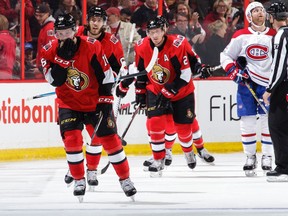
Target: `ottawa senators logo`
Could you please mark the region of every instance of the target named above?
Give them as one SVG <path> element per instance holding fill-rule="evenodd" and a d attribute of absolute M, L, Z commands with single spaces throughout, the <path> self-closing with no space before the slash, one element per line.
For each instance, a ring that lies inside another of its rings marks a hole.
<path fill-rule="evenodd" d="M 89 79 L 87 75 L 84 73 L 79 71 L 75 68 L 70 67 L 70 68 L 66 69 L 68 70 L 66 84 L 68 87 L 76 91 L 80 91 L 86 89 L 89 83 Z"/>
<path fill-rule="evenodd" d="M 152 73 L 151 77 L 153 81 L 154 80 L 157 83 L 162 85 L 166 83 L 169 79 L 170 75 L 170 71 L 169 70 L 165 68 L 160 65 L 154 65 L 152 69 Z"/>
<path fill-rule="evenodd" d="M 193 111 L 192 113 L 191 109 L 187 109 L 186 113 L 186 117 L 190 119 L 194 118 L 193 117 Z"/>
<path fill-rule="evenodd" d="M 113 120 L 109 117 L 108 119 L 107 117 L 107 127 L 110 128 L 115 128 L 115 124 Z"/>

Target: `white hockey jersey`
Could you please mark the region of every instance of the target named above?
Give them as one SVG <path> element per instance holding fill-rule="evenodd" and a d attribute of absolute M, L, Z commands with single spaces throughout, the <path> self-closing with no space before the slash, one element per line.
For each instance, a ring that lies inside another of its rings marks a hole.
<path fill-rule="evenodd" d="M 276 33 L 274 29 L 267 28 L 262 32 L 258 32 L 254 31 L 251 27 L 247 27 L 249 28 L 242 29 L 235 32 L 230 42 L 224 50 L 220 55 L 220 59 L 221 65 L 225 70 L 226 72 L 235 64 L 235 60 L 240 56 L 246 57 L 249 75 L 253 82 L 266 87 L 268 84 L 271 71 L 272 57 L 272 38 Z"/>

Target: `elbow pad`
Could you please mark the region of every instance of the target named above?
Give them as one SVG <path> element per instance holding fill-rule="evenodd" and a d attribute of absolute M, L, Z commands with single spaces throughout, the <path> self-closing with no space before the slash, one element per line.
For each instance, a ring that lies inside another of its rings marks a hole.
<path fill-rule="evenodd" d="M 63 85 L 66 81 L 67 77 L 67 73 L 68 73 L 67 69 L 66 69 L 62 67 L 57 64 L 56 63 L 50 71 L 50 79 L 48 81 L 52 86 L 57 87 Z M 47 78 L 46 79 L 47 81 Z"/>

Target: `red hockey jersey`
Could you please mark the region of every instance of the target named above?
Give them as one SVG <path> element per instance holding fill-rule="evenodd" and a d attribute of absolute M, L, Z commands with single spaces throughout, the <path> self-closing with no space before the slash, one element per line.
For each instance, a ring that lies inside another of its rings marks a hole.
<path fill-rule="evenodd" d="M 98 39 L 104 49 L 104 52 L 113 71 L 118 74 L 123 62 L 124 62 L 124 54 L 121 42 L 120 41 L 114 34 L 111 34 L 106 32 L 102 32 L 102 33 Z M 83 26 L 78 26 L 77 36 L 87 36 L 87 29 Z"/>
<path fill-rule="evenodd" d="M 62 64 L 67 64 L 68 73 L 66 82 L 62 86 L 56 87 L 57 101 L 60 108 L 68 108 L 73 110 L 86 112 L 95 111 L 97 102 L 99 97 L 99 92 L 100 88 L 104 88 L 104 84 L 114 84 L 114 79 L 112 71 L 101 46 L 100 42 L 92 38 L 86 37 L 77 37 L 80 42 L 79 48 L 72 59 L 69 61 L 65 61 L 61 59 L 57 58 L 56 52 L 58 45 L 58 40 L 52 41 L 45 46 L 43 48 L 41 52 L 41 61 L 45 77 L 49 81 L 49 68 L 58 62 Z M 112 96 L 109 89 L 104 92 L 109 92 L 109 96 Z"/>
<path fill-rule="evenodd" d="M 164 44 L 158 47 L 159 51 L 158 58 L 156 62 L 151 71 L 148 71 L 147 76 L 149 80 L 146 89 L 151 90 L 155 95 L 159 93 L 166 83 L 174 83 L 178 86 L 181 86 L 177 95 L 170 100 L 173 101 L 178 100 L 194 92 L 194 85 L 192 79 L 192 75 L 188 58 L 186 50 L 186 44 L 187 40 L 183 37 L 168 35 L 165 39 Z M 144 70 L 149 63 L 153 52 L 153 45 L 151 41 L 147 36 L 137 43 L 135 47 L 136 56 L 135 61 L 139 71 Z"/>

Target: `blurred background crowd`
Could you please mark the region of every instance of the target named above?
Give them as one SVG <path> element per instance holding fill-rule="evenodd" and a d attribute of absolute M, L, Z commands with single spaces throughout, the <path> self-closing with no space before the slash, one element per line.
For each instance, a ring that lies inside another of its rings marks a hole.
<path fill-rule="evenodd" d="M 40 80 L 45 78 L 39 68 L 41 64 L 38 52 L 41 48 L 51 40 L 56 39 L 54 36 L 54 24 L 55 18 L 61 14 L 69 13 L 73 15 L 79 26 L 83 24 L 83 9 L 89 10 L 91 6 L 98 6 L 105 9 L 108 17 L 107 26 L 107 31 L 113 32 L 116 36 L 121 22 L 135 23 L 137 31 L 137 35 L 136 40 L 146 36 L 146 23 L 151 19 L 158 15 L 158 0 L 87 0 L 87 5 L 83 8 L 83 2 L 79 0 L 0 0 L 0 79 L 20 79 L 31 80 L 35 79 Z M 218 66 L 220 63 L 220 54 L 229 42 L 233 34 L 236 30 L 244 27 L 244 14 L 243 10 L 244 4 L 243 0 L 163 0 L 163 8 L 162 12 L 169 22 L 168 34 L 179 34 L 185 36 L 201 59 L 201 62 L 213 66 Z M 24 60 L 25 74 L 21 74 L 20 41 L 20 34 L 24 34 L 24 50 L 25 56 Z M 21 32 L 20 23 L 20 12 L 22 1 L 25 5 L 25 11 L 24 32 Z M 129 37 L 127 38 L 121 38 L 123 49 L 127 49 Z M 225 76 L 225 72 L 221 69 L 214 72 L 213 76 Z M 260 0 L 258 1 L 267 6 L 273 1 Z"/>

